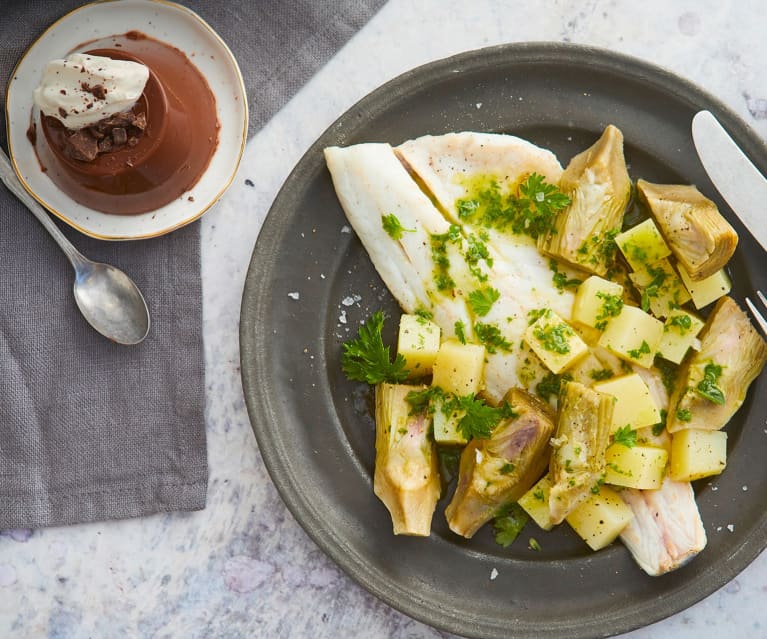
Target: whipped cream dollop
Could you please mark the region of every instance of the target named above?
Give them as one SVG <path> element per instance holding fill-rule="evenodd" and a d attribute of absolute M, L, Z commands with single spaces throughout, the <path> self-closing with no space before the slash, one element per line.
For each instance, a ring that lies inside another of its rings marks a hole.
<path fill-rule="evenodd" d="M 34 102 L 44 114 L 59 119 L 66 128 L 76 130 L 93 125 L 105 118 L 132 108 L 142 94 L 149 76 L 149 70 L 145 65 L 131 61 L 117 60 L 105 57 L 79 53 L 75 53 L 64 59 L 53 60 L 46 65 L 41 82 L 34 92 Z"/>

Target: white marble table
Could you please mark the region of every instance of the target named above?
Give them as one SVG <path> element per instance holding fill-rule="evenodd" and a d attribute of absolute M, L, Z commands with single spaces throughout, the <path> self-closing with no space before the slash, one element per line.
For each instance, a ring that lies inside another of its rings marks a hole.
<path fill-rule="evenodd" d="M 523 3 L 464 0 L 392 0 L 249 144 L 239 176 L 220 204 L 202 220 L 205 343 L 207 370 L 207 422 L 210 468 L 208 507 L 199 513 L 162 515 L 139 520 L 44 530 L 6 532 L 0 539 L 0 637 L 100 638 L 105 637 L 197 638 L 280 637 L 323 639 L 364 636 L 372 639 L 446 636 L 387 607 L 347 578 L 309 539 L 284 506 L 263 465 L 245 410 L 240 383 L 238 340 L 239 303 L 246 269 L 260 226 L 281 183 L 307 147 L 341 112 L 378 85 L 413 66 L 468 49 L 511 41 L 549 40 L 588 43 L 645 58 L 685 76 L 720 98 L 767 138 L 767 45 L 761 0 L 618 1 L 568 0 Z M 724 588 L 686 611 L 624 637 L 634 639 L 665 636 L 687 639 L 767 636 L 767 552 Z"/>

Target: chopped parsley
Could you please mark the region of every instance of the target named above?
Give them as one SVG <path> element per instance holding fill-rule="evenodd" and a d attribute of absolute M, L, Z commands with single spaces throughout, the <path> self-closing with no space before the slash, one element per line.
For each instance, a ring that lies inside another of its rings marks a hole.
<path fill-rule="evenodd" d="M 497 326 L 479 322 L 474 323 L 474 332 L 477 338 L 486 348 L 488 353 L 495 354 L 498 350 L 511 351 L 511 345 L 503 336 Z"/>
<path fill-rule="evenodd" d="M 666 326 L 666 329 L 671 326 L 678 327 L 679 333 L 683 335 L 687 331 L 691 330 L 692 326 L 692 320 L 690 316 L 685 314 L 677 315 L 671 317 Z"/>
<path fill-rule="evenodd" d="M 348 341 L 343 345 L 342 364 L 342 370 L 350 380 L 361 381 L 373 385 L 384 382 L 397 383 L 407 379 L 406 361 L 401 354 L 397 354 L 395 360 L 391 362 L 389 346 L 383 345 L 382 332 L 385 315 L 379 310 L 373 314 L 360 328 L 356 339 Z"/>
<path fill-rule="evenodd" d="M 433 262 L 435 266 L 433 274 L 435 283 L 439 291 L 446 291 L 455 287 L 455 282 L 449 274 L 450 261 L 447 254 L 447 246 L 449 242 L 455 244 L 460 243 L 460 228 L 456 225 L 451 225 L 447 233 L 430 235 L 431 253 Z"/>
<path fill-rule="evenodd" d="M 642 343 L 638 349 L 633 349 L 628 351 L 629 356 L 633 359 L 640 359 L 643 354 L 649 354 L 651 351 L 649 344 L 643 339 Z"/>
<path fill-rule="evenodd" d="M 602 300 L 602 305 L 596 317 L 595 327 L 600 330 L 605 330 L 609 318 L 618 316 L 623 308 L 623 301 L 620 296 L 598 291 L 596 295 Z"/>
<path fill-rule="evenodd" d="M 545 501 L 545 494 L 543 488 L 539 487 L 532 492 L 534 498 L 540 501 Z"/>
<path fill-rule="evenodd" d="M 404 232 L 415 232 L 415 229 L 408 229 L 404 228 L 397 217 L 393 214 L 386 215 L 382 215 L 382 226 L 386 233 L 394 240 L 400 240 L 402 237 Z"/>
<path fill-rule="evenodd" d="M 678 408 L 676 411 L 676 416 L 679 421 L 683 422 L 687 422 L 691 421 L 692 417 L 691 410 L 684 408 Z"/>
<path fill-rule="evenodd" d="M 652 433 L 655 437 L 660 436 L 666 427 L 667 415 L 667 409 L 660 409 L 660 422 L 652 426 Z"/>
<path fill-rule="evenodd" d="M 536 326 L 533 331 L 534 336 L 542 345 L 544 349 L 560 354 L 566 354 L 570 352 L 570 346 L 568 338 L 572 337 L 574 334 L 573 328 L 562 322 L 554 324 L 546 324 L 542 326 Z"/>
<path fill-rule="evenodd" d="M 515 464 L 508 462 L 503 464 L 499 470 L 500 474 L 507 475 L 513 472 L 515 468 Z"/>
<path fill-rule="evenodd" d="M 465 323 L 461 320 L 457 320 L 454 324 L 454 330 L 457 338 L 462 344 L 466 344 L 465 327 Z"/>
<path fill-rule="evenodd" d="M 629 448 L 636 446 L 637 442 L 637 430 L 632 429 L 630 425 L 627 425 L 618 429 L 614 434 L 614 442 L 625 446 Z"/>
<path fill-rule="evenodd" d="M 531 537 L 529 540 L 529 548 L 535 551 L 541 551 L 541 547 L 539 543 L 535 538 Z"/>
<path fill-rule="evenodd" d="M 472 193 L 470 197 L 459 199 L 456 203 L 457 216 L 463 220 L 471 220 L 487 228 L 494 228 L 500 231 L 510 230 L 513 234 L 526 235 L 534 239 L 551 231 L 556 213 L 570 204 L 570 199 L 555 186 L 546 182 L 544 177 L 536 173 L 532 173 L 511 192 L 504 195 L 497 180 L 489 176 L 483 177 L 478 185 L 471 189 Z"/>
<path fill-rule="evenodd" d="M 678 368 L 676 364 L 656 356 L 654 360 L 654 365 L 660 372 L 664 386 L 670 395 L 673 391 L 675 386 Z"/>
<path fill-rule="evenodd" d="M 590 376 L 593 380 L 598 381 L 603 381 L 611 378 L 615 375 L 612 370 L 606 368 L 602 369 L 595 369 L 590 372 Z"/>
<path fill-rule="evenodd" d="M 722 373 L 722 366 L 710 362 L 705 366 L 704 373 L 704 379 L 699 382 L 695 389 L 698 394 L 708 400 L 718 405 L 724 405 L 725 401 L 725 397 L 723 392 L 717 384 L 718 380 Z"/>
<path fill-rule="evenodd" d="M 513 543 L 529 520 L 529 516 L 523 508 L 516 503 L 512 503 L 499 509 L 495 516 L 493 524 L 496 542 L 505 548 Z"/>
<path fill-rule="evenodd" d="M 540 317 L 545 316 L 550 316 L 550 310 L 546 308 L 541 309 L 534 309 L 528 312 L 527 316 L 528 318 L 528 325 L 534 324 Z"/>
<path fill-rule="evenodd" d="M 418 316 L 420 323 L 425 323 L 425 321 L 433 319 L 433 313 L 422 307 L 420 307 L 415 310 L 415 315 Z"/>
<path fill-rule="evenodd" d="M 561 382 L 572 381 L 572 376 L 567 373 L 560 375 L 548 372 L 541 381 L 536 386 L 536 393 L 543 399 L 548 401 L 552 395 L 558 397 L 561 387 Z"/>
<path fill-rule="evenodd" d="M 468 303 L 474 313 L 479 316 L 483 317 L 487 315 L 495 302 L 499 299 L 500 295 L 499 291 L 491 287 L 487 287 L 470 292 L 468 298 Z"/>
<path fill-rule="evenodd" d="M 578 286 L 582 283 L 582 280 L 577 278 L 568 278 L 565 272 L 558 271 L 558 262 L 554 259 L 550 259 L 549 266 L 553 273 L 552 281 L 556 288 L 560 291 L 570 288 L 574 288 Z"/>

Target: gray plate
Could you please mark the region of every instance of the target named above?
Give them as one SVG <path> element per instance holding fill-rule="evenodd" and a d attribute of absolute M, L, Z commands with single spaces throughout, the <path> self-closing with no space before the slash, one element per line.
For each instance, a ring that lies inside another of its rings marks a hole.
<path fill-rule="evenodd" d="M 383 309 L 396 319 L 399 311 L 354 235 L 341 230 L 346 224 L 322 156 L 323 147 L 371 141 L 399 142 L 422 135 L 467 130 L 513 133 L 554 151 L 563 163 L 592 143 L 609 122 L 624 132 L 631 175 L 653 181 L 693 183 L 714 199 L 742 236 L 739 248 L 731 263 L 735 298 L 740 301 L 755 287 L 767 288 L 763 253 L 733 217 L 707 178 L 695 153 L 689 131 L 692 116 L 701 107 L 712 111 L 762 170 L 767 166 L 767 150 L 745 124 L 719 102 L 686 81 L 643 62 L 601 50 L 558 44 L 515 44 L 470 52 L 420 67 L 393 80 L 360 101 L 327 130 L 299 162 L 276 199 L 257 242 L 246 280 L 241 317 L 241 358 L 243 383 L 250 417 L 266 465 L 287 506 L 316 543 L 360 584 L 395 608 L 436 627 L 472 637 L 602 637 L 640 627 L 684 609 L 719 588 L 751 562 L 767 544 L 767 514 L 762 503 L 767 492 L 765 416 L 767 375 L 755 383 L 743 408 L 729 426 L 729 466 L 722 477 L 696 484 L 699 505 L 709 538 L 708 547 L 690 564 L 662 578 L 646 577 L 619 542 L 594 554 L 565 526 L 544 534 L 531 523 L 509 550 L 495 545 L 488 525 L 469 541 L 450 533 L 444 519 L 445 499 L 439 503 L 430 539 L 395 538 L 387 511 L 373 494 L 374 436 L 369 390 L 345 380 L 340 371 L 341 344 L 373 310 Z M 527 548 L 531 535 L 541 543 L 540 553 Z M 346 307 L 343 298 L 356 295 L 362 299 Z M 396 321 L 388 321 L 392 342 Z"/>

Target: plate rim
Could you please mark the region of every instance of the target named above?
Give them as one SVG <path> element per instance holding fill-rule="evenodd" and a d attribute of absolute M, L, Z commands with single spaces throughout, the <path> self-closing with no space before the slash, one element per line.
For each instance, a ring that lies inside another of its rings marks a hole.
<path fill-rule="evenodd" d="M 9 105 L 12 95 L 13 80 L 18 70 L 33 49 L 49 36 L 52 31 L 81 12 L 89 10 L 96 6 L 122 2 L 125 0 L 95 0 L 71 10 L 58 18 L 44 29 L 26 49 L 12 69 L 6 86 L 5 109 L 5 124 L 7 135 L 8 154 L 13 170 L 24 189 L 42 206 L 50 213 L 71 227 L 85 235 L 96 239 L 110 241 L 130 241 L 156 238 L 188 225 L 199 219 L 217 203 L 232 184 L 238 172 L 246 146 L 249 121 L 247 94 L 243 76 L 237 60 L 230 48 L 216 30 L 197 13 L 188 7 L 170 0 L 131 0 L 136 4 L 146 4 L 148 9 L 154 6 L 161 6 L 168 10 L 181 12 L 191 18 L 212 37 L 223 53 L 227 64 L 234 73 L 238 94 L 243 110 L 243 116 L 239 134 L 240 143 L 236 158 L 231 168 L 231 173 L 222 183 L 218 190 L 201 209 L 195 209 L 194 213 L 152 232 L 122 233 L 99 233 L 76 222 L 40 196 L 25 178 L 17 163 L 13 147 Z M 74 204 L 100 215 L 110 215 L 103 212 L 93 210 L 72 200 Z M 152 214 L 161 209 L 156 209 L 145 214 Z M 234 121 L 233 127 L 238 126 Z"/>
<path fill-rule="evenodd" d="M 475 71 L 497 59 L 508 60 L 510 56 L 523 56 L 526 63 L 591 66 L 606 70 L 630 71 L 632 78 L 680 95 L 696 110 L 707 108 L 716 116 L 751 159 L 762 158 L 757 164 L 767 164 L 767 147 L 755 132 L 731 109 L 703 88 L 669 70 L 640 58 L 603 48 L 579 44 L 542 41 L 501 44 L 463 52 L 418 66 L 397 76 L 370 92 L 346 110 L 312 143 L 287 177 L 268 212 L 251 255 L 242 296 L 239 333 L 241 377 L 248 415 L 263 459 L 271 479 L 288 509 L 316 545 L 360 586 L 395 609 L 433 627 L 473 637 L 506 637 L 509 629 L 497 625 L 478 629 L 475 623 L 463 617 L 449 616 L 452 611 L 424 606 L 426 600 L 370 569 L 336 531 L 323 528 L 321 515 L 284 472 L 284 451 L 276 447 L 268 426 L 281 413 L 259 383 L 258 372 L 269 370 L 263 346 L 270 336 L 258 330 L 267 302 L 268 285 L 266 274 L 278 258 L 276 242 L 282 228 L 275 213 L 290 199 L 293 183 L 316 170 L 315 159 L 328 144 L 343 144 L 344 137 L 351 137 L 365 120 L 383 112 L 402 95 L 453 72 Z M 655 601 L 626 613 L 606 614 L 578 620 L 578 630 L 573 634 L 574 623 L 553 625 L 530 624 L 516 629 L 520 636 L 561 637 L 610 636 L 644 627 L 682 611 L 715 592 L 747 567 L 767 546 L 767 515 L 765 511 L 751 536 L 709 565 L 697 581 L 686 583 L 675 591 L 675 596 L 660 604 Z"/>

